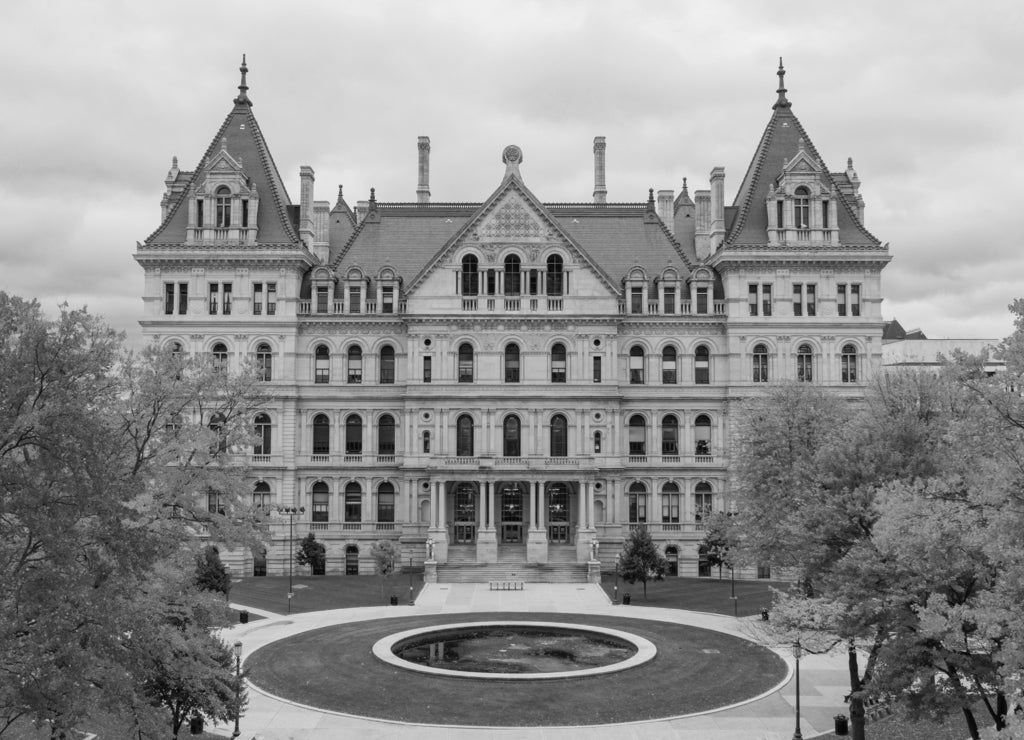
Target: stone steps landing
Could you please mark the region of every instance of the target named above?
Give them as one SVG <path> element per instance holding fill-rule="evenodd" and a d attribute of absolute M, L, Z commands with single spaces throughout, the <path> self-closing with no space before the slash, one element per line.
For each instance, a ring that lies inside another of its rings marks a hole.
<path fill-rule="evenodd" d="M 487 583 L 493 581 L 520 581 L 528 583 L 587 583 L 587 564 L 565 563 L 533 564 L 521 563 L 471 564 L 449 564 L 437 566 L 437 579 L 439 583 Z"/>

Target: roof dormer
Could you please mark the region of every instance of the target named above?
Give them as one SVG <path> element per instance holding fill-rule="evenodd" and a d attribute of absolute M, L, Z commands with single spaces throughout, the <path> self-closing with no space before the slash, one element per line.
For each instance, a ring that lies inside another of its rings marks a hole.
<path fill-rule="evenodd" d="M 821 246 L 838 244 L 837 211 L 837 193 L 823 164 L 808 152 L 802 136 L 797 143 L 797 151 L 792 157 L 784 161 L 781 174 L 769 185 L 765 203 L 767 211 L 769 245 Z"/>
<path fill-rule="evenodd" d="M 188 194 L 189 207 L 186 242 L 196 244 L 208 243 L 249 245 L 255 243 L 257 232 L 256 228 L 259 197 L 255 184 L 245 173 L 241 156 L 235 157 L 228 152 L 226 137 L 221 139 L 221 148 L 208 161 L 201 164 Z"/>

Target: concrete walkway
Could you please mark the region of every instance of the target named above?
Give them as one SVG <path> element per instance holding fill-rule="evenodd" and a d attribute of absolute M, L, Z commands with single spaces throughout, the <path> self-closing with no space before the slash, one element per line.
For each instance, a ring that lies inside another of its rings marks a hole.
<path fill-rule="evenodd" d="M 789 680 L 778 690 L 750 702 L 702 714 L 636 723 L 580 727 L 510 728 L 482 728 L 407 724 L 369 719 L 318 710 L 271 697 L 250 685 L 249 704 L 241 723 L 242 738 L 265 740 L 336 740 L 341 737 L 374 740 L 401 738 L 432 740 L 584 740 L 654 739 L 699 740 L 790 740 L 795 729 L 794 682 Z M 486 584 L 426 584 L 414 605 L 355 608 L 284 616 L 253 609 L 248 610 L 268 618 L 224 630 L 223 637 L 229 642 L 243 641 L 243 658 L 263 645 L 311 629 L 355 621 L 436 614 L 456 614 L 472 612 L 523 612 L 584 613 L 656 620 L 704 628 L 748 638 L 756 633 L 756 618 L 739 619 L 711 614 L 660 608 L 613 605 L 599 586 L 587 584 L 527 584 L 526 591 L 490 591 Z M 806 656 L 801 659 L 801 732 L 806 739 L 832 730 L 834 714 L 848 714 L 842 698 L 849 690 L 845 651 L 825 656 Z M 792 668 L 793 660 L 788 650 L 778 652 Z M 213 729 L 223 733 L 227 727 Z"/>

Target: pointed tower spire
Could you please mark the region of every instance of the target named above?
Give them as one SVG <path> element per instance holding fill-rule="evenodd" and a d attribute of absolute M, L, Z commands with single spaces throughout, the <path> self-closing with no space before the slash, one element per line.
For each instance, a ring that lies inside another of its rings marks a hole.
<path fill-rule="evenodd" d="M 241 81 L 238 87 L 239 91 L 239 95 L 233 101 L 236 105 L 240 104 L 252 106 L 252 102 L 248 98 L 247 93 L 248 87 L 246 83 L 247 66 L 245 54 L 244 53 L 241 65 L 239 69 L 241 74 Z"/>
<path fill-rule="evenodd" d="M 682 186 L 681 195 L 687 198 L 689 197 L 687 181 L 687 177 L 684 177 Z"/>
<path fill-rule="evenodd" d="M 785 70 L 783 66 L 782 57 L 780 57 L 778 70 L 777 74 L 779 78 L 779 87 L 777 91 L 779 97 L 777 101 L 773 106 L 773 110 L 777 108 L 789 108 L 791 104 L 786 97 L 786 90 L 784 82 Z"/>

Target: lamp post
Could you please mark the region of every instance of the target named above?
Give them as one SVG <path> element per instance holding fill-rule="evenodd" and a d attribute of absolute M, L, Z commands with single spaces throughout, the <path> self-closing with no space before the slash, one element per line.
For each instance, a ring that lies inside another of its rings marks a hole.
<path fill-rule="evenodd" d="M 734 618 L 738 618 L 738 600 L 735 591 L 735 576 L 734 567 L 731 563 L 729 564 L 731 575 L 731 595 L 730 597 L 733 603 L 734 609 Z"/>
<path fill-rule="evenodd" d="M 413 576 L 412 572 L 413 564 L 413 558 L 411 552 L 409 558 L 410 563 L 409 568 L 409 605 L 414 605 L 414 599 Z"/>
<path fill-rule="evenodd" d="M 231 738 L 237 738 L 241 734 L 239 726 L 241 677 L 240 676 L 240 660 L 242 652 L 242 641 L 236 641 L 233 646 L 233 652 L 235 659 L 236 678 L 235 685 L 234 722 L 234 731 Z"/>
<path fill-rule="evenodd" d="M 613 593 L 613 604 L 619 604 L 618 593 L 618 587 L 619 571 L 620 559 L 621 555 L 617 552 L 615 559 L 615 583 Z"/>
<path fill-rule="evenodd" d="M 294 554 L 292 550 L 293 546 L 293 528 L 294 516 L 299 515 L 304 513 L 304 507 L 279 507 L 278 512 L 288 515 L 289 521 L 288 556 L 289 572 L 288 570 L 289 579 L 287 597 L 287 614 L 290 615 L 291 603 L 293 596 L 293 570 Z"/>
<path fill-rule="evenodd" d="M 795 659 L 795 695 L 796 701 L 795 705 L 796 713 L 796 718 L 795 729 L 792 740 L 803 740 L 800 728 L 800 667 L 801 647 L 798 640 L 793 646 L 793 655 Z"/>

